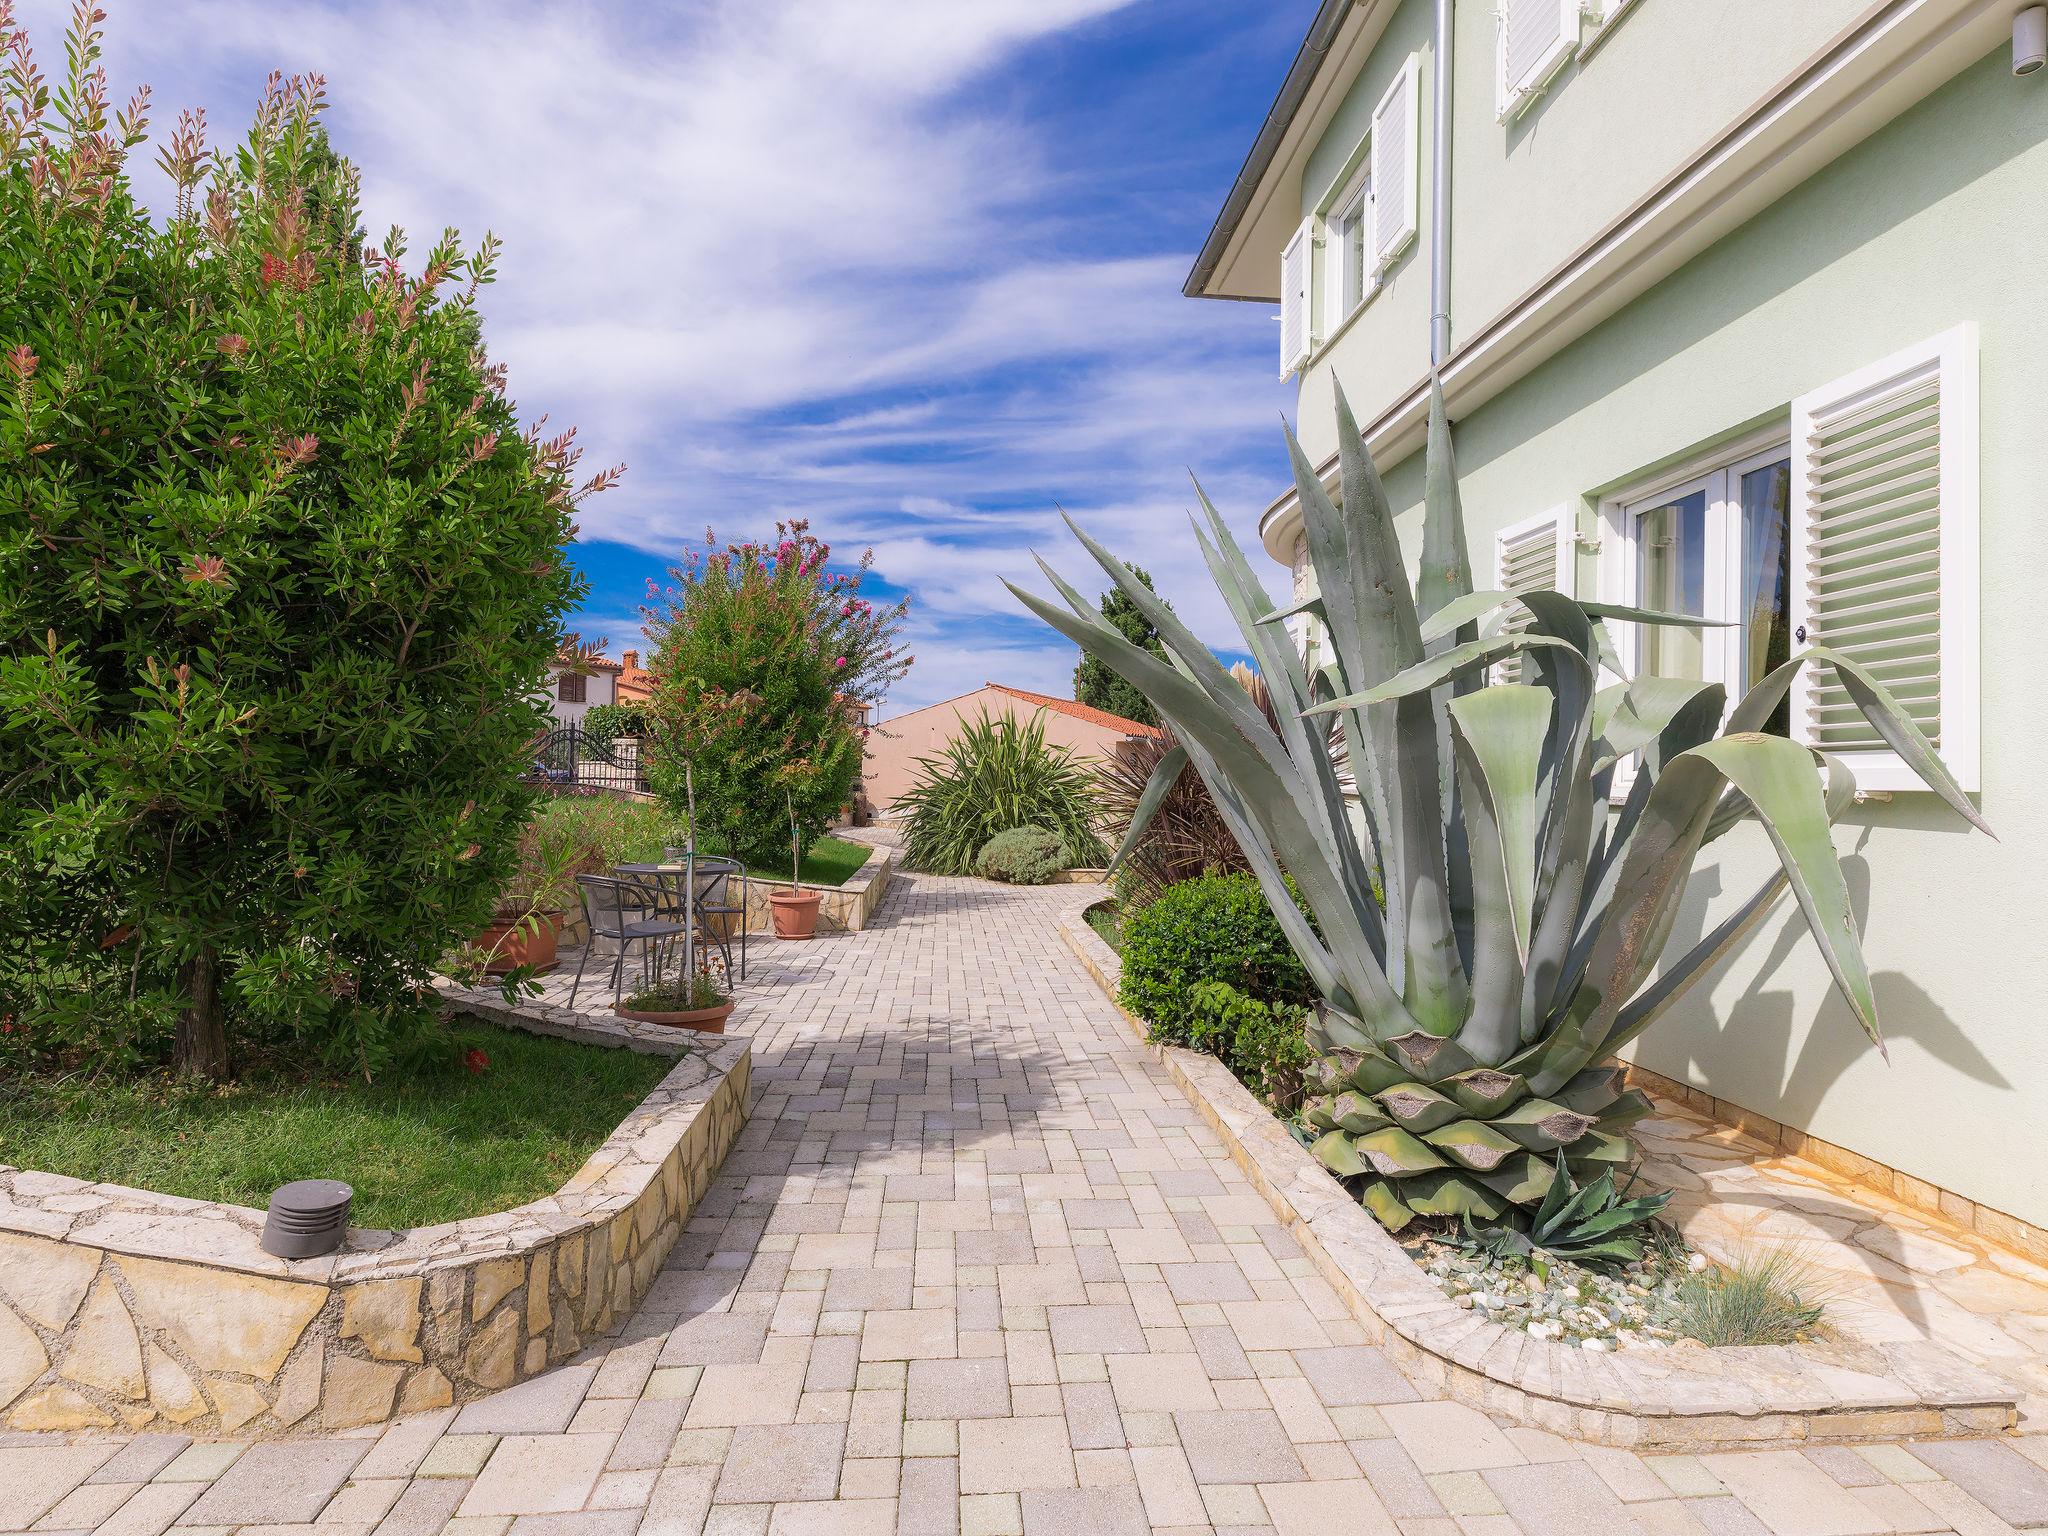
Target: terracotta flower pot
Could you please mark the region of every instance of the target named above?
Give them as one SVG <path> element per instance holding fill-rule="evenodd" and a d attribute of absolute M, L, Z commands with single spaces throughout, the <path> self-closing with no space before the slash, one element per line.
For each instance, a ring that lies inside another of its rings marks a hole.
<path fill-rule="evenodd" d="M 807 940 L 814 936 L 822 894 L 815 891 L 788 891 L 776 890 L 769 897 L 776 938 L 790 940 Z"/>
<path fill-rule="evenodd" d="M 638 1010 L 621 1007 L 615 1011 L 620 1017 L 644 1023 L 690 1029 L 705 1033 L 722 1034 L 727 1020 L 734 1008 L 734 1003 L 729 1000 L 714 1007 L 689 1010 Z"/>
<path fill-rule="evenodd" d="M 551 969 L 556 962 L 559 935 L 562 927 L 562 915 L 558 913 L 540 913 L 530 926 L 517 914 L 497 918 L 474 940 L 478 946 L 492 952 L 492 957 L 486 968 L 487 974 L 502 975 L 522 965 L 531 965 L 542 971 Z"/>

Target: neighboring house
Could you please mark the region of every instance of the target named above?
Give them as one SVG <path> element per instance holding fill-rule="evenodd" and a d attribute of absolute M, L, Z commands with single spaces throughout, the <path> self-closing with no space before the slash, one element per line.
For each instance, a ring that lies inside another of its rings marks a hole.
<path fill-rule="evenodd" d="M 1078 759 L 1096 763 L 1108 757 L 1119 743 L 1131 737 L 1157 735 L 1156 728 L 1074 701 L 990 683 L 968 693 L 886 720 L 868 730 L 862 782 L 875 813 L 886 816 L 917 776 L 918 759 L 940 754 L 959 732 L 963 722 L 977 722 L 984 714 L 1024 721 L 1041 718 L 1047 743 L 1070 749 Z"/>
<path fill-rule="evenodd" d="M 1777 727 L 1849 759 L 1867 796 L 1837 827 L 1891 1045 L 1891 1066 L 1865 1045 L 1791 903 L 1637 1047 L 1642 1065 L 1853 1154 L 1819 1151 L 1927 1206 L 1947 1189 L 1989 1208 L 1980 1227 L 2048 1222 L 2048 1191 L 2022 1151 L 2026 1126 L 2048 1119 L 2040 1019 L 2048 972 L 2040 915 L 2048 899 L 2048 713 L 2039 683 L 2048 348 L 2048 74 L 2015 78 L 2014 0 L 1326 0 L 1187 283 L 1189 295 L 1280 303 L 1283 375 L 1298 375 L 1302 443 L 1335 492 L 1333 381 L 1341 380 L 1415 552 L 1429 377 L 1439 369 L 1455 433 L 1476 586 L 1556 585 L 1585 598 L 1701 611 L 1730 627 L 1617 634 L 1635 667 L 1721 680 L 1736 694 L 1791 648 L 1823 641 L 1866 660 L 1916 713 L 2003 841 L 1977 838 L 1909 777 L 1832 686 L 1799 689 Z M 1709 850 L 1677 937 L 1690 944 L 1777 863 L 1761 827 L 1748 826 Z M 1264 548 L 1306 582 L 1299 512 L 1290 490 L 1264 512 Z"/>
<path fill-rule="evenodd" d="M 652 673 L 640 666 L 640 652 L 634 648 L 622 651 L 621 671 L 615 689 L 617 701 L 623 704 L 648 701 L 652 693 Z"/>
<path fill-rule="evenodd" d="M 600 659 L 573 670 L 560 661 L 550 663 L 546 686 L 550 708 L 558 724 L 565 726 L 578 723 L 590 708 L 615 702 L 622 669 L 618 663 Z"/>

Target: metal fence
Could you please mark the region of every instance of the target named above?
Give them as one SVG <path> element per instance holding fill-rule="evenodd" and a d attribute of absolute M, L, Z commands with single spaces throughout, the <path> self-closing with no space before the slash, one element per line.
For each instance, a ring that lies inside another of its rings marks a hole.
<path fill-rule="evenodd" d="M 640 756 L 640 739 L 620 736 L 607 741 L 591 738 L 579 726 L 571 725 L 551 731 L 536 744 L 526 780 L 552 793 L 563 795 L 603 793 L 626 795 L 647 793 L 649 788 Z"/>

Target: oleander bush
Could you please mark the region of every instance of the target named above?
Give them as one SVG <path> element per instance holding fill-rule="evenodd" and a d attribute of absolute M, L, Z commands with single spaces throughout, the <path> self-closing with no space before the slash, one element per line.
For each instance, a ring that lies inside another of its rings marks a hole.
<path fill-rule="evenodd" d="M 1266 1005 L 1304 1005 L 1313 998 L 1308 977 L 1253 875 L 1239 873 L 1204 876 L 1171 886 L 1150 902 L 1125 915 L 1122 927 L 1120 1000 L 1126 1008 L 1150 1024 L 1156 1037 L 1177 1044 L 1190 1044 L 1197 1014 L 1192 993 L 1203 982 L 1222 982 Z"/>
<path fill-rule="evenodd" d="M 1045 827 L 1024 826 L 998 833 L 985 844 L 976 861 L 976 872 L 984 878 L 1020 885 L 1035 885 L 1048 883 L 1070 866 L 1064 842 L 1059 834 Z"/>
<path fill-rule="evenodd" d="M 171 191 L 153 218 L 134 186 L 147 94 L 111 109 L 95 9 L 80 5 L 56 81 L 46 85 L 8 7 L 0 6 L 0 713 L 0 1007 L 23 1059 L 134 1068 L 169 1060 L 184 1074 L 219 1080 L 248 1047 L 282 1046 L 358 1075 L 376 1072 L 431 1033 L 436 963 L 484 924 L 512 875 L 533 797 L 520 778 L 549 716 L 537 688 L 583 585 L 562 558 L 576 501 L 616 473 L 573 484 L 574 438 L 523 430 L 484 344 L 477 292 L 494 277 L 495 241 L 465 248 L 452 230 L 412 263 L 399 230 L 375 245 L 360 226 L 357 171 L 327 143 L 319 79 L 274 79 L 240 148 L 209 152 L 201 115 L 185 112 L 154 152 Z"/>

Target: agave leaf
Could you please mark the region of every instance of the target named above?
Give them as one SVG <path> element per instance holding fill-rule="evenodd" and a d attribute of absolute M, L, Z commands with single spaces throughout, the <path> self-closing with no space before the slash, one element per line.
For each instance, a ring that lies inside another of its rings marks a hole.
<path fill-rule="evenodd" d="M 1355 1135 L 1371 1131 L 1391 1123 L 1387 1114 L 1368 1096 L 1354 1089 L 1338 1095 L 1329 1103 L 1328 1110 L 1336 1126 Z"/>
<path fill-rule="evenodd" d="M 1362 711 L 1386 792 L 1388 811 L 1381 850 L 1390 951 L 1398 947 L 1403 958 L 1400 993 L 1408 1014 L 1433 1034 L 1451 1035 L 1466 1014 L 1468 990 L 1450 912 L 1436 725 L 1427 698 L 1406 698 Z M 1352 689 L 1369 688 L 1424 658 L 1418 622 L 1403 556 L 1384 489 L 1340 386 L 1335 387 L 1344 535 L 1351 566 L 1341 574 L 1318 567 L 1319 584 L 1351 582 L 1360 633 L 1341 634 L 1334 605 L 1330 609 L 1330 633 Z M 1360 676 L 1351 675 L 1355 655 Z"/>
<path fill-rule="evenodd" d="M 1552 1096 L 1556 1101 L 1585 1114 L 1598 1116 L 1621 1097 L 1625 1088 L 1625 1074 L 1618 1065 L 1610 1064 L 1588 1068 L 1578 1073 Z"/>
<path fill-rule="evenodd" d="M 1613 762 L 1630 754 L 1660 738 L 1675 717 L 1701 694 L 1719 686 L 1696 680 L 1644 675 L 1623 686 L 1614 715 L 1602 732 L 1596 761 Z"/>
<path fill-rule="evenodd" d="M 1508 1207 L 1504 1199 L 1475 1177 L 1460 1170 L 1449 1169 L 1400 1180 L 1400 1195 L 1405 1204 L 1419 1214 L 1469 1218 L 1475 1215 L 1490 1222 L 1504 1215 Z"/>
<path fill-rule="evenodd" d="M 1569 643 L 1543 634 L 1520 632 L 1497 634 L 1458 645 L 1401 672 L 1374 688 L 1320 703 L 1303 712 L 1310 715 L 1325 714 L 1403 699 L 1425 692 L 1459 676 L 1478 671 L 1506 655 L 1552 647 L 1577 654 Z"/>
<path fill-rule="evenodd" d="M 1731 713 L 1727 728 L 1730 733 L 1760 731 L 1787 695 L 1801 666 L 1816 663 L 1829 665 L 1871 726 L 1932 790 L 1974 826 L 1996 837 L 1917 725 L 1880 680 L 1855 660 L 1829 647 L 1815 645 L 1779 665 L 1746 694 Z"/>
<path fill-rule="evenodd" d="M 1488 1067 L 1477 1067 L 1449 1076 L 1438 1084 L 1440 1090 L 1448 1092 L 1468 1114 L 1488 1116 L 1506 1109 L 1527 1093 L 1526 1081 L 1517 1076 Z"/>
<path fill-rule="evenodd" d="M 1333 1100 L 1326 1095 L 1306 1100 L 1301 1109 L 1301 1118 L 1314 1128 L 1326 1132 L 1338 1128 L 1333 1110 Z"/>
<path fill-rule="evenodd" d="M 1550 1152 L 1573 1143 L 1589 1132 L 1593 1119 L 1548 1099 L 1530 1098 L 1503 1114 L 1495 1116 L 1492 1123 L 1530 1151 Z"/>
<path fill-rule="evenodd" d="M 1402 1176 L 1447 1167 L 1446 1162 L 1439 1154 L 1416 1136 L 1398 1126 L 1389 1126 L 1352 1139 L 1357 1151 L 1371 1163 L 1373 1170 L 1385 1176 Z"/>
<path fill-rule="evenodd" d="M 1189 763 L 1188 755 L 1184 747 L 1176 745 L 1164 754 L 1148 779 L 1132 815 L 1128 830 L 1112 857 L 1108 869 L 1113 871 L 1119 867 L 1142 838 L 1165 798 Z"/>
<path fill-rule="evenodd" d="M 1012 584 L 1011 591 L 1031 611 L 1138 686 L 1173 724 L 1260 880 L 1278 919 L 1319 990 L 1349 1012 L 1382 1016 L 1398 1029 L 1407 1016 L 1373 958 L 1377 949 L 1368 933 L 1369 917 L 1359 901 L 1320 852 L 1316 834 L 1302 813 L 1299 774 L 1268 761 L 1202 689 L 1165 661 L 1135 645 L 1097 615 L 1069 613 Z M 1291 870 L 1328 943 L 1293 908 L 1280 868 Z M 1243 689 L 1225 675 L 1228 686 L 1244 700 Z M 1276 742 L 1260 716 L 1260 734 Z"/>
<path fill-rule="evenodd" d="M 1482 1172 L 1494 1171 L 1509 1158 L 1524 1151 L 1519 1144 L 1485 1122 L 1472 1119 L 1459 1119 L 1425 1133 L 1423 1139 L 1467 1169 Z"/>
<path fill-rule="evenodd" d="M 1500 608 L 1519 601 L 1518 595 L 1508 591 L 1488 589 L 1468 592 L 1446 603 L 1421 622 L 1420 634 L 1426 644 L 1452 635 L 1461 629 L 1473 626 Z"/>
<path fill-rule="evenodd" d="M 1455 1101 L 1422 1084 L 1410 1082 L 1395 1085 L 1374 1096 L 1388 1116 L 1406 1130 L 1419 1133 L 1435 1129 L 1458 1117 L 1462 1111 Z"/>
<path fill-rule="evenodd" d="M 1549 1166 L 1544 1160 L 1532 1154 L 1525 1152 L 1506 1160 L 1492 1172 L 1475 1174 L 1480 1181 L 1518 1206 L 1526 1206 L 1539 1200 L 1549 1188 L 1551 1173 Z"/>
<path fill-rule="evenodd" d="M 1315 1141 L 1309 1150 L 1325 1168 L 1340 1177 L 1350 1177 L 1370 1173 L 1370 1169 L 1356 1148 L 1351 1136 L 1341 1130 L 1332 1130 Z"/>
<path fill-rule="evenodd" d="M 1612 619 L 1649 625 L 1695 627 L 1733 627 L 1736 621 L 1713 620 L 1691 615 L 1597 602 L 1580 601 L 1577 605 L 1589 617 L 1603 620 Z"/>
<path fill-rule="evenodd" d="M 1417 617 L 1424 622 L 1472 590 L 1472 567 L 1467 545 L 1449 421 L 1439 378 L 1431 377 L 1424 484 L 1424 535 L 1416 592 Z"/>
<path fill-rule="evenodd" d="M 1526 964 L 1534 919 L 1537 827 L 1536 778 L 1554 698 L 1547 690 L 1526 685 L 1503 685 L 1452 701 L 1450 708 L 1456 742 L 1471 760 L 1475 804 L 1483 795 L 1493 828 L 1492 848 L 1474 846 L 1489 867 L 1475 869 L 1475 904 L 1498 892 L 1506 907 L 1478 910 L 1474 946 L 1488 942 L 1490 924 L 1506 924 L 1519 964 Z M 1495 1062 L 1503 1059 L 1511 1042 L 1512 1017 L 1503 1010 L 1499 1021 L 1473 1020 L 1489 1037 L 1500 1036 L 1491 1057 L 1475 1050 L 1482 1061 Z"/>
<path fill-rule="evenodd" d="M 1846 885 L 1832 841 L 1822 784 L 1811 752 L 1786 738 L 1743 732 L 1694 748 L 1692 754 L 1711 763 L 1751 800 L 1770 835 L 1794 893 L 1841 992 L 1868 1036 L 1885 1053 L 1874 994 L 1850 907 Z"/>
<path fill-rule="evenodd" d="M 1272 609 L 1258 618 L 1255 622 L 1267 625 L 1283 624 L 1286 620 L 1298 616 L 1307 615 L 1319 618 L 1324 617 L 1324 605 L 1321 593 L 1316 591 Z"/>
<path fill-rule="evenodd" d="M 1391 1181 L 1375 1180 L 1363 1188 L 1360 1196 L 1361 1202 L 1389 1232 L 1400 1232 L 1417 1214 L 1395 1195 Z"/>

